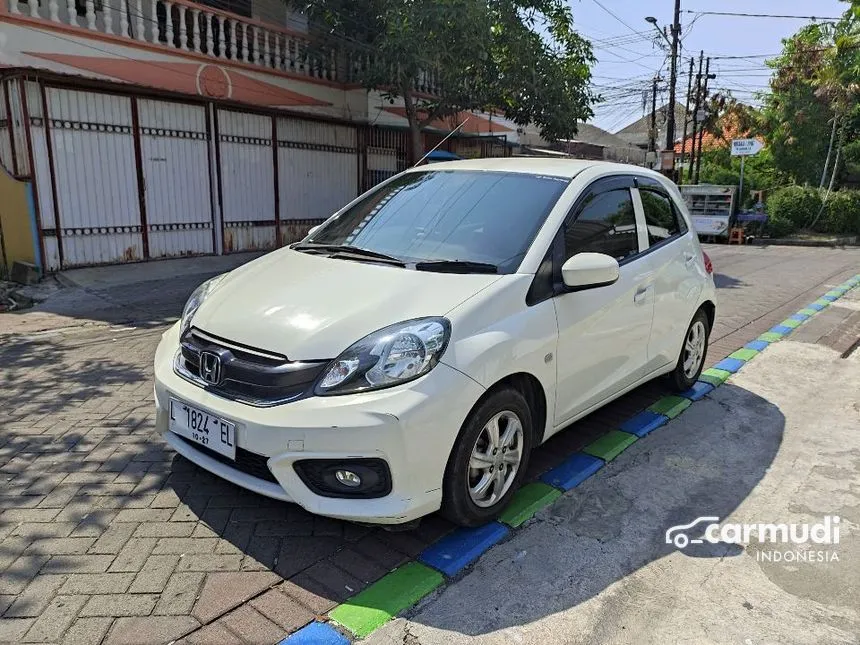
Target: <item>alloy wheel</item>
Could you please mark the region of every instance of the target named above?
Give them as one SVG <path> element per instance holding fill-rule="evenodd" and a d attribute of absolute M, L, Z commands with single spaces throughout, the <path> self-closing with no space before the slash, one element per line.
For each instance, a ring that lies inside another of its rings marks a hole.
<path fill-rule="evenodd" d="M 689 330 L 685 341 L 683 357 L 683 368 L 684 374 L 688 379 L 692 379 L 696 377 L 705 353 L 705 344 L 707 339 L 704 323 L 697 319 L 691 326 Z"/>
<path fill-rule="evenodd" d="M 507 493 L 516 478 L 523 458 L 523 428 L 520 418 L 514 412 L 505 410 L 496 414 L 488 420 L 478 435 L 470 457 L 467 484 L 471 500 L 479 507 L 486 508 L 493 506 Z"/>

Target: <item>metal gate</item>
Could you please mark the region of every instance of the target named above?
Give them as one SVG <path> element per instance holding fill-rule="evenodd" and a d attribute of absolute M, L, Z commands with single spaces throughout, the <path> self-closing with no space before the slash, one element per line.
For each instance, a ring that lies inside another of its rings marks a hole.
<path fill-rule="evenodd" d="M 272 144 L 273 136 L 273 118 L 268 116 L 218 109 L 217 114 L 218 147 L 220 164 L 220 198 L 222 211 L 224 252 L 269 249 L 276 247 L 277 211 L 275 204 L 275 186 L 274 157 Z"/>
<path fill-rule="evenodd" d="M 279 219 L 281 228 L 281 240 L 286 243 L 302 238 L 310 227 L 329 216 L 357 196 L 359 189 L 357 127 L 316 122 L 295 118 L 277 117 Z"/>
<path fill-rule="evenodd" d="M 408 135 L 405 130 L 390 130 L 373 127 L 367 130 L 366 167 L 363 190 L 366 190 L 399 172 L 406 169 L 407 165 L 406 153 L 407 155 Z"/>
<path fill-rule="evenodd" d="M 145 99 L 137 102 L 149 257 L 154 258 L 206 254 L 214 253 L 214 223 L 210 177 L 209 138 L 206 108 L 202 106 Z"/>
<path fill-rule="evenodd" d="M 52 88 L 45 88 L 44 104 L 47 108 L 47 118 L 43 120 L 34 92 L 28 92 L 28 106 L 30 115 L 42 225 L 48 269 L 134 261 L 144 258 L 144 235 L 139 204 L 138 181 L 134 145 L 131 99 L 126 96 Z M 41 149 L 46 142 L 48 146 L 44 157 Z M 52 169 L 54 180 L 53 191 L 50 180 Z"/>

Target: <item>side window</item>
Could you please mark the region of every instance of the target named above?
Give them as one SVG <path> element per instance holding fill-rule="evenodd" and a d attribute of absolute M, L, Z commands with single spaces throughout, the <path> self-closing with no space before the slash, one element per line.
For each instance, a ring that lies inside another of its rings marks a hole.
<path fill-rule="evenodd" d="M 663 194 L 646 189 L 639 189 L 648 231 L 649 245 L 653 246 L 676 235 L 686 233 L 686 225 L 673 205 L 670 198 Z"/>
<path fill-rule="evenodd" d="M 639 250 L 634 209 L 629 189 L 623 188 L 592 195 L 583 206 L 573 222 L 566 224 L 564 235 L 565 249 L 565 260 L 580 252 L 594 252 L 607 254 L 619 261 L 637 254 Z"/>

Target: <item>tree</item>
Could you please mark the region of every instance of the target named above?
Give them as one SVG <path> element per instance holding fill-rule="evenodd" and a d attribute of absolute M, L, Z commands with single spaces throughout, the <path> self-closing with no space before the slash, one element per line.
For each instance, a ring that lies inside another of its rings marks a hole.
<path fill-rule="evenodd" d="M 435 121 L 468 110 L 498 111 L 519 125 L 536 124 L 545 139 L 571 138 L 577 131 L 577 123 L 591 117 L 594 98 L 588 89 L 593 58 L 590 44 L 574 31 L 571 11 L 563 0 L 390 0 L 305 0 L 304 6 L 316 38 L 329 48 L 333 46 L 350 50 L 352 78 L 366 88 L 381 91 L 387 99 L 401 98 L 409 126 L 411 159 L 416 162 L 422 154 L 421 131 Z"/>

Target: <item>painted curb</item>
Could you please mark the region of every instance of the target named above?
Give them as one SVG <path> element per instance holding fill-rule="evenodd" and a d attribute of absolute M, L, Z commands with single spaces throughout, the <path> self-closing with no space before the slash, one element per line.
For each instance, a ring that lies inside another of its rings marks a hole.
<path fill-rule="evenodd" d="M 411 606 L 440 586 L 444 580 L 442 574 L 418 562 L 409 562 L 388 574 L 353 597 L 329 612 L 329 617 L 338 624 L 344 627 L 357 637 L 363 638 L 388 621 L 401 611 Z"/>
<path fill-rule="evenodd" d="M 810 318 L 830 305 L 831 299 L 822 297 L 735 352 L 712 368 L 703 371 L 698 382 L 680 396 L 664 397 L 620 425 L 620 429 L 610 431 L 541 476 L 540 482 L 527 485 L 516 494 L 500 518 L 514 528 L 562 495 L 585 481 L 636 441 L 669 422 L 669 415 L 658 412 L 663 409 L 675 416 L 722 384 L 747 362 L 751 361 L 771 344 L 787 336 Z M 352 598 L 328 612 L 332 622 L 343 627 L 356 637 L 363 638 L 399 613 L 412 606 L 445 583 L 446 579 L 458 574 L 496 544 L 510 535 L 512 529 L 498 521 L 473 529 L 459 529 L 427 547 L 418 558 L 389 573 Z M 278 645 L 347 645 L 352 640 L 321 617 L 281 640 Z M 844 290 L 841 295 L 860 285 L 860 273 L 826 294 L 832 296 L 838 290 Z M 734 370 L 719 368 L 721 364 Z"/>
<path fill-rule="evenodd" d="M 571 490 L 586 480 L 602 468 L 605 463 L 602 459 L 579 452 L 574 454 L 554 468 L 546 472 L 540 479 L 547 484 L 565 491 Z"/>
<path fill-rule="evenodd" d="M 611 430 L 584 448 L 583 452 L 602 459 L 607 462 L 611 461 L 637 440 L 637 436 L 618 430 Z"/>
<path fill-rule="evenodd" d="M 428 547 L 419 555 L 418 561 L 440 571 L 451 578 L 476 560 L 483 553 L 508 535 L 509 531 L 506 527 L 497 522 L 492 522 L 483 526 L 474 528 L 460 528 Z"/>
<path fill-rule="evenodd" d="M 529 483 L 516 492 L 511 501 L 498 519 L 512 528 L 518 527 L 531 517 L 539 510 L 555 501 L 563 492 L 542 482 Z"/>
<path fill-rule="evenodd" d="M 330 625 L 322 622 L 314 621 L 289 636 L 278 643 L 278 645 L 349 645 L 349 639 Z"/>
<path fill-rule="evenodd" d="M 646 409 L 644 411 L 629 419 L 620 426 L 620 430 L 634 435 L 641 438 L 668 422 L 669 417 Z"/>

